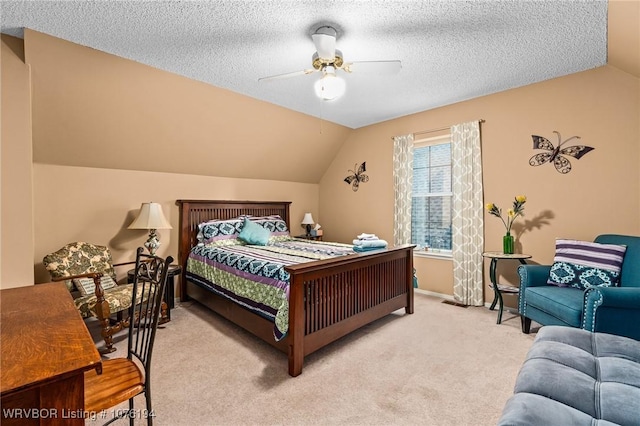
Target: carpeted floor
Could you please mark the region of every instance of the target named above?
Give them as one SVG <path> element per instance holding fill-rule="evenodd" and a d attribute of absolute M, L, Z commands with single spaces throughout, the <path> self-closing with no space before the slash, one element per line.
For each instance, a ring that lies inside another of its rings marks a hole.
<path fill-rule="evenodd" d="M 502 325 L 496 325 L 497 312 L 481 307 L 456 307 L 431 296 L 416 294 L 414 315 L 406 315 L 402 310 L 361 329 L 306 358 L 302 375 L 294 378 L 287 375 L 287 356 L 194 302 L 184 303 L 172 310 L 172 321 L 158 331 L 152 366 L 152 401 L 157 425 L 490 425 L 497 423 L 505 402 L 511 396 L 517 373 L 535 335 L 521 334 L 519 318 L 505 311 Z M 126 356 L 125 339 L 119 335 L 116 351 L 110 356 Z M 144 398 L 136 397 L 136 408 L 144 409 Z M 93 335 L 99 336 L 94 327 L 90 326 Z M 126 419 L 115 424 L 126 424 Z"/>

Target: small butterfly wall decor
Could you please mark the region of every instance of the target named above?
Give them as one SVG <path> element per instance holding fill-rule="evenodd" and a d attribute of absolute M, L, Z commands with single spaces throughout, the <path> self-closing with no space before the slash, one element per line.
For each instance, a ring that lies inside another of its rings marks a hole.
<path fill-rule="evenodd" d="M 581 138 L 578 136 L 573 136 L 563 142 L 561 140 L 561 136 L 559 132 L 553 131 L 558 136 L 558 143 L 556 147 L 547 139 L 541 136 L 532 135 L 533 143 L 533 149 L 542 149 L 550 152 L 538 153 L 530 158 L 529 163 L 532 166 L 538 166 L 547 163 L 552 163 L 559 173 L 566 174 L 570 172 L 572 168 L 570 161 L 564 156 L 570 156 L 579 159 L 586 154 L 595 148 L 584 145 L 576 145 L 563 148 L 561 147 L 571 140 Z"/>
<path fill-rule="evenodd" d="M 353 170 L 348 171 L 353 173 L 343 180 L 348 184 L 352 184 L 352 191 L 357 191 L 360 183 L 368 182 L 369 178 L 364 172 L 366 171 L 366 161 L 361 163 L 359 168 L 357 162 L 355 165 Z"/>

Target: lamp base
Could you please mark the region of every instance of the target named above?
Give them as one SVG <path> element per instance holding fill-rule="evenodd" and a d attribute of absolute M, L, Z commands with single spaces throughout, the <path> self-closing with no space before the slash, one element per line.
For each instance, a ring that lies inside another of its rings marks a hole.
<path fill-rule="evenodd" d="M 312 225 L 308 224 L 306 226 L 306 237 L 310 237 L 311 235 L 311 226 Z"/>
<path fill-rule="evenodd" d="M 155 256 L 155 254 L 157 250 L 161 244 L 158 236 L 156 233 L 156 229 L 151 229 L 150 231 L 148 240 L 144 243 L 144 245 L 148 250 L 151 256 Z"/>

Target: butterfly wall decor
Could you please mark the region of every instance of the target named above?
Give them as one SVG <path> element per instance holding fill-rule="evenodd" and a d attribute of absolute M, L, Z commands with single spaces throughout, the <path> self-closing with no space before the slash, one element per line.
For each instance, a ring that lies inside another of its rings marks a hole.
<path fill-rule="evenodd" d="M 368 182 L 369 178 L 364 172 L 366 171 L 366 161 L 359 166 L 355 163 L 354 170 L 348 170 L 353 173 L 343 180 L 348 184 L 352 184 L 352 191 L 357 191 L 360 183 Z"/>
<path fill-rule="evenodd" d="M 538 166 L 547 163 L 552 163 L 559 173 L 566 174 L 570 172 L 572 168 L 570 161 L 564 156 L 570 156 L 579 159 L 586 154 L 595 148 L 584 145 L 578 145 L 562 148 L 563 145 L 573 139 L 580 139 L 580 136 L 574 136 L 562 142 L 560 133 L 556 131 L 552 131 L 558 136 L 558 144 L 556 147 L 547 139 L 541 136 L 532 135 L 533 143 L 533 149 L 542 149 L 550 152 L 538 153 L 530 158 L 529 163 L 532 166 Z"/>

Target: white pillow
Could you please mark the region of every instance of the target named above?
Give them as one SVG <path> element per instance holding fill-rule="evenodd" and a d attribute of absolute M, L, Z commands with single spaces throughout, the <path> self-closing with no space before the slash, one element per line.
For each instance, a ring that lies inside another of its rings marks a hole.
<path fill-rule="evenodd" d="M 94 278 L 86 277 L 84 278 L 72 279 L 73 282 L 80 292 L 82 296 L 93 295 L 95 292 L 95 283 L 93 279 Z M 117 285 L 113 279 L 109 276 L 102 276 L 100 281 L 102 286 L 103 290 L 108 290 L 108 289 L 116 287 Z"/>

